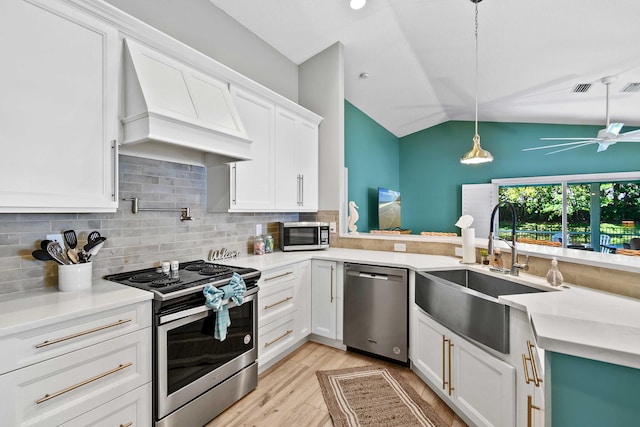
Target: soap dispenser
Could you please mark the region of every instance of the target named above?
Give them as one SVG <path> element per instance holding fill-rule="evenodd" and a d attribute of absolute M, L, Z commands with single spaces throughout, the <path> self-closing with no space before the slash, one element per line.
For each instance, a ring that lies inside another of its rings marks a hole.
<path fill-rule="evenodd" d="M 548 283 L 552 286 L 559 286 L 563 282 L 563 278 L 562 274 L 558 268 L 558 262 L 556 258 L 552 258 L 551 267 L 548 272 L 546 278 Z"/>

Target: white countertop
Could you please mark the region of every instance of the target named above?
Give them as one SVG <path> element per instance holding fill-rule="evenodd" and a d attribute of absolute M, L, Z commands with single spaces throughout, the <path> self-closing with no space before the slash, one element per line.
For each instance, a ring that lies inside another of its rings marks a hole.
<path fill-rule="evenodd" d="M 96 278 L 89 289 L 73 292 L 59 292 L 57 287 L 43 288 L 27 291 L 0 295 L 0 337 L 47 325 L 54 321 L 58 322 L 93 313 L 99 310 L 106 310 L 153 299 L 153 294 L 139 289 Z"/>
<path fill-rule="evenodd" d="M 517 277 L 494 273 L 500 277 L 547 290 L 550 292 L 502 296 L 498 300 L 512 307 L 528 312 L 538 345 L 542 349 L 640 369 L 640 300 L 589 289 L 570 284 L 556 288 L 550 287 L 544 278 L 524 273 Z M 486 268 L 479 265 L 462 265 L 459 258 L 443 256 L 335 248 L 323 251 L 293 252 L 285 253 L 279 252 L 258 256 L 250 256 L 226 261 L 230 263 L 265 270 L 308 259 L 318 259 L 391 266 L 408 268 L 418 271 L 425 271 L 444 268 L 470 268 L 489 272 Z"/>
<path fill-rule="evenodd" d="M 523 273 L 519 277 L 499 276 L 540 288 L 558 290 L 553 292 L 501 296 L 498 301 L 528 313 L 536 336 L 538 346 L 543 349 L 640 369 L 640 300 L 619 296 L 568 284 L 568 288 L 550 288 L 544 278 Z M 62 321 L 94 312 L 152 299 L 152 293 L 97 278 L 89 289 L 76 292 L 60 292 L 55 288 L 50 288 L 0 295 L 0 337 L 47 324 L 53 320 Z M 424 271 L 446 268 L 461 268 L 465 267 L 487 271 L 480 265 L 462 265 L 459 258 L 444 256 L 336 248 L 322 251 L 280 252 L 258 256 L 248 256 L 220 261 L 227 264 L 250 267 L 265 271 L 293 263 L 313 259 L 392 266 Z"/>

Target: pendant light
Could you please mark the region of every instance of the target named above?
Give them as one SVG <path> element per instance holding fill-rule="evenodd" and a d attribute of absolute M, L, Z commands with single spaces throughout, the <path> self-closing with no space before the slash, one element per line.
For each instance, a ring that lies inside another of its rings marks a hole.
<path fill-rule="evenodd" d="M 493 157 L 490 152 L 483 149 L 480 144 L 480 137 L 478 133 L 478 55 L 478 3 L 483 0 L 471 0 L 471 2 L 475 3 L 475 61 L 476 59 L 475 68 L 476 72 L 475 81 L 475 134 L 473 138 L 473 148 L 463 156 L 460 160 L 461 163 L 466 164 L 479 164 L 493 161 Z"/>

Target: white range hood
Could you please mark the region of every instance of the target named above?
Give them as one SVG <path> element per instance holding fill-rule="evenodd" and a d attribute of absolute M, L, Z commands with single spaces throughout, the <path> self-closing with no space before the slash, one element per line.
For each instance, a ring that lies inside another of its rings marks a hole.
<path fill-rule="evenodd" d="M 123 127 L 123 143 L 120 153 L 185 163 L 204 164 L 250 160 L 251 144 L 229 92 L 227 84 L 160 53 L 127 39 L 125 52 L 125 89 Z"/>

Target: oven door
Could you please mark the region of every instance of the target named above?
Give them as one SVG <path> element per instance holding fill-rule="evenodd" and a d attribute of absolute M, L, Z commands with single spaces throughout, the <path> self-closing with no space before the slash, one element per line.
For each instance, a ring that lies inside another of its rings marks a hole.
<path fill-rule="evenodd" d="M 214 338 L 214 330 L 216 313 L 204 305 L 165 316 L 158 316 L 155 383 L 156 419 L 161 419 L 257 360 L 257 294 L 247 295 L 243 304 L 239 306 L 232 302 L 228 303 L 229 315 L 232 324 L 228 327 L 226 340 L 221 341 Z"/>

